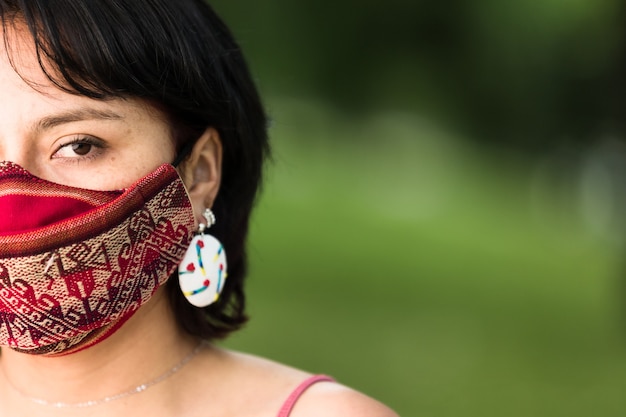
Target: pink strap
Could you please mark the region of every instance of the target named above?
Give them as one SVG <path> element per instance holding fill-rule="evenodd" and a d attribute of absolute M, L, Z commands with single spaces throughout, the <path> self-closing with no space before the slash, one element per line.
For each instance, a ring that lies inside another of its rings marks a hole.
<path fill-rule="evenodd" d="M 306 390 L 312 385 L 318 382 L 328 381 L 329 382 L 334 382 L 334 379 L 328 376 L 322 375 L 314 375 L 303 381 L 289 396 L 281 408 L 279 412 L 277 417 L 288 417 L 297 401 Z"/>

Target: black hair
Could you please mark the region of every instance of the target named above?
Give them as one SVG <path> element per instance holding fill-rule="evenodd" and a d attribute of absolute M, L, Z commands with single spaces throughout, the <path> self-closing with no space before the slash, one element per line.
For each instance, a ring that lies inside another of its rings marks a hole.
<path fill-rule="evenodd" d="M 174 279 L 170 279 L 166 287 L 178 324 L 192 335 L 209 340 L 223 337 L 239 327 L 246 321 L 243 283 L 247 265 L 245 246 L 250 214 L 261 182 L 263 163 L 269 152 L 266 115 L 241 51 L 229 30 L 208 4 L 200 0 L 0 0 L 0 12 L 5 32 L 8 24 L 18 21 L 25 22 L 34 38 L 40 65 L 50 80 L 64 91 L 96 99 L 120 98 L 138 98 L 152 103 L 170 119 L 178 152 L 188 148 L 210 126 L 220 133 L 223 149 L 222 176 L 220 190 L 212 208 L 218 220 L 210 232 L 222 242 L 228 257 L 228 279 L 219 300 L 206 308 L 193 307 L 186 301 Z"/>

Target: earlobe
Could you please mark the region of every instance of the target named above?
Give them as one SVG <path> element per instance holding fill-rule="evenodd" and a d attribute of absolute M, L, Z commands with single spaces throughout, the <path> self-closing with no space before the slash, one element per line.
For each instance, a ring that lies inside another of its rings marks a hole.
<path fill-rule="evenodd" d="M 209 127 L 197 140 L 192 149 L 189 156 L 180 167 L 180 174 L 187 188 L 197 220 L 201 220 L 204 210 L 211 207 L 218 193 L 221 179 L 222 161 L 222 146 L 220 136 L 216 129 Z"/>

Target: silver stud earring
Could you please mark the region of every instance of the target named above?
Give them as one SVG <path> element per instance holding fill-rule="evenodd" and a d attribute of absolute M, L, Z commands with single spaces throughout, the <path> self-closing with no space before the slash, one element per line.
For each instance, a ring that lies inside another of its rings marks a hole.
<path fill-rule="evenodd" d="M 212 226 L 216 223 L 216 219 L 214 214 L 210 208 L 206 208 L 203 214 L 203 215 L 207 221 L 207 223 L 206 228 L 210 228 Z"/>
<path fill-rule="evenodd" d="M 207 208 L 202 215 L 206 220 L 206 224 L 200 223 L 196 234 L 192 240 L 178 269 L 179 283 L 182 293 L 191 304 L 197 307 L 205 307 L 217 301 L 223 289 L 227 276 L 225 251 L 222 244 L 214 237 L 205 232 L 216 223 L 216 219 L 211 209 Z"/>

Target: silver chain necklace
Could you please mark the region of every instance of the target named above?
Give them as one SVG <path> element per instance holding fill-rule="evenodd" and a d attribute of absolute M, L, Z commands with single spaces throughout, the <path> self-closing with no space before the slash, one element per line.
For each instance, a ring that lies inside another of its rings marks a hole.
<path fill-rule="evenodd" d="M 59 408 L 82 408 L 95 406 L 105 404 L 136 394 L 146 391 L 149 388 L 167 379 L 182 369 L 188 363 L 206 346 L 206 342 L 200 342 L 191 353 L 186 356 L 178 363 L 173 367 L 157 377 L 151 380 L 126 391 L 121 392 L 113 395 L 94 400 L 72 403 L 58 401 L 49 401 L 41 398 L 31 397 L 25 394 L 16 387 L 7 379 L 8 385 L 22 397 L 34 403 L 45 406 Z"/>

